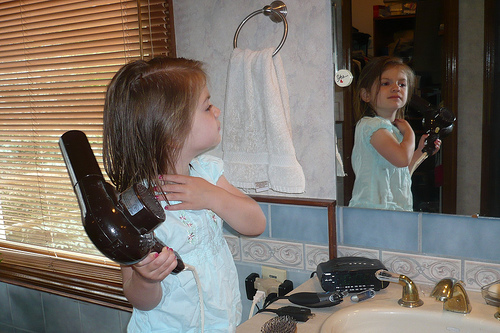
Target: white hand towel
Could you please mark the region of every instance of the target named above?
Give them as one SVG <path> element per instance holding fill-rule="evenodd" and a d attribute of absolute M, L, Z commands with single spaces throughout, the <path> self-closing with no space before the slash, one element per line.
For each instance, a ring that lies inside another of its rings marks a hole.
<path fill-rule="evenodd" d="M 285 73 L 279 53 L 272 57 L 273 49 L 267 49 L 260 51 L 243 50 L 236 48 L 231 55 L 228 70 L 225 105 L 223 119 L 223 134 L 222 147 L 226 178 L 235 186 L 244 189 L 258 189 L 265 184 L 273 191 L 288 193 L 302 193 L 305 189 L 305 178 L 302 168 L 297 160 L 292 140 L 290 117 L 289 99 Z"/>

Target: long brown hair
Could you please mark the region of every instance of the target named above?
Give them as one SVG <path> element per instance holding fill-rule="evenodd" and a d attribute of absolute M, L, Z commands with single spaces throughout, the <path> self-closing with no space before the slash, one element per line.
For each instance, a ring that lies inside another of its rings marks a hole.
<path fill-rule="evenodd" d="M 148 61 L 138 60 L 125 65 L 115 75 L 108 86 L 105 101 L 103 119 L 103 153 L 104 167 L 110 179 L 120 192 L 139 182 L 147 182 L 149 186 L 157 186 L 159 174 L 176 173 L 175 166 L 185 141 L 191 130 L 193 114 L 207 79 L 201 62 L 180 58 L 157 57 Z"/>
<path fill-rule="evenodd" d="M 379 93 L 381 77 L 384 71 L 393 67 L 397 67 L 401 68 L 407 77 L 407 88 L 408 94 L 407 103 L 404 108 L 399 109 L 396 115 L 396 118 L 404 118 L 404 113 L 406 106 L 411 99 L 415 86 L 415 75 L 412 69 L 408 65 L 404 63 L 402 59 L 395 57 L 383 56 L 374 58 L 368 62 L 361 72 L 357 84 L 354 101 L 354 108 L 357 121 L 358 120 L 365 116 L 373 117 L 377 115 L 371 104 L 362 100 L 361 95 L 362 88 L 370 92 L 374 84 L 377 84 L 377 94 Z"/>

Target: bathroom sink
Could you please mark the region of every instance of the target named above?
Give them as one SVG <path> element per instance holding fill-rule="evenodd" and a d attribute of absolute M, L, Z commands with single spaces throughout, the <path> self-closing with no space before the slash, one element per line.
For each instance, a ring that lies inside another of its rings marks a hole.
<path fill-rule="evenodd" d="M 324 323 L 321 329 L 321 333 L 385 333 L 390 332 L 419 333 L 458 332 L 462 333 L 500 332 L 500 321 L 493 318 L 496 308 L 490 306 L 487 314 L 482 311 L 475 316 L 473 311 L 467 315 L 445 311 L 433 304 L 425 308 L 425 303 L 436 302 L 431 298 L 427 298 L 421 308 L 406 308 L 391 304 L 385 300 L 377 301 L 378 300 L 368 301 L 340 309 L 332 314 Z"/>

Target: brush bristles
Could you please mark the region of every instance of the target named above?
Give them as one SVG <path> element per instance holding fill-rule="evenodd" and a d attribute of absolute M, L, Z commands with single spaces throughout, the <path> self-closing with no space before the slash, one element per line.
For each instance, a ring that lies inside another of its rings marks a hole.
<path fill-rule="evenodd" d="M 295 320 L 291 317 L 287 315 L 283 316 L 275 317 L 269 320 L 262 326 L 261 331 L 263 333 L 295 333 L 297 330 L 297 324 Z"/>

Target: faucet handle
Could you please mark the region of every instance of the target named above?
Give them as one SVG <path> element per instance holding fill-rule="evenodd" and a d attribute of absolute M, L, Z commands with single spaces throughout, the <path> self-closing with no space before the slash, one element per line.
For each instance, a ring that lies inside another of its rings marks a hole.
<path fill-rule="evenodd" d="M 469 299 L 462 281 L 457 280 L 453 278 L 444 278 L 436 284 L 431 294 L 431 297 L 434 297 L 438 300 L 444 302 L 443 308 L 448 311 L 457 312 L 466 314 L 471 312 L 472 308 Z"/>
<path fill-rule="evenodd" d="M 456 282 L 456 280 L 452 278 L 444 278 L 438 282 L 432 291 L 430 295 L 430 296 L 435 298 L 440 301 L 444 302 L 452 296 L 452 290 L 453 286 Z"/>
<path fill-rule="evenodd" d="M 467 314 L 471 312 L 472 308 L 469 299 L 462 281 L 459 281 L 454 284 L 452 292 L 452 297 L 447 300 L 444 304 L 444 309 L 449 311 L 462 313 Z"/>

